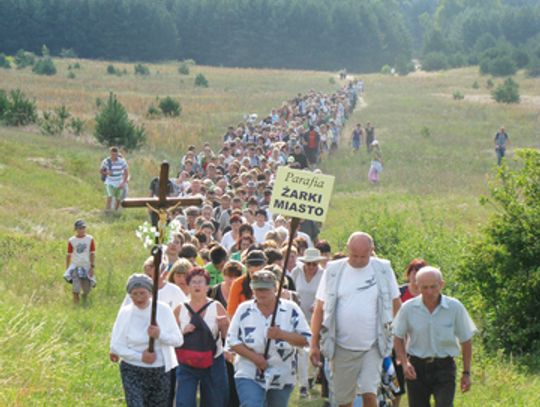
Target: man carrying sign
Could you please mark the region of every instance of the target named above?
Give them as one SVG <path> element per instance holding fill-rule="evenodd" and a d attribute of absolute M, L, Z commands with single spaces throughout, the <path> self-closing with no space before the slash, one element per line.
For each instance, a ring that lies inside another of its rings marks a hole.
<path fill-rule="evenodd" d="M 315 307 L 311 323 L 312 337 L 310 353 L 311 361 L 316 366 L 320 365 L 321 352 L 329 361 L 333 379 L 333 393 L 337 404 L 341 406 L 351 406 L 359 385 L 364 407 L 377 407 L 376 395 L 381 376 L 380 371 L 383 358 L 391 353 L 392 345 L 391 324 L 393 316 L 400 308 L 399 290 L 394 273 L 390 265 L 389 261 L 372 257 L 374 247 L 372 238 L 366 233 L 356 232 L 351 235 L 347 244 L 348 257 L 329 263 L 317 291 Z"/>

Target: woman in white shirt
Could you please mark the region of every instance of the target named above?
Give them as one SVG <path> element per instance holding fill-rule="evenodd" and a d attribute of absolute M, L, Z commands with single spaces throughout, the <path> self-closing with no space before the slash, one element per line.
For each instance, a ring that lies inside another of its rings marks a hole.
<path fill-rule="evenodd" d="M 242 407 L 259 407 L 265 405 L 276 407 L 286 407 L 295 384 L 297 347 L 307 346 L 311 333 L 307 322 L 300 308 L 293 301 L 279 299 L 278 309 L 275 326 L 269 327 L 276 302 L 276 277 L 273 272 L 266 270 L 254 272 L 250 283 L 255 299 L 241 303 L 233 316 L 227 339 L 227 347 L 238 355 L 235 364 L 235 383 Z M 265 360 L 264 354 L 266 342 L 271 339 L 268 356 Z"/>
<path fill-rule="evenodd" d="M 171 309 L 166 305 L 157 301 L 157 325 L 150 325 L 151 299 L 153 284 L 151 278 L 143 274 L 135 274 L 129 277 L 126 289 L 132 301 L 120 309 L 112 331 L 110 351 L 121 358 L 120 369 L 127 407 L 142 407 L 148 405 L 166 407 L 168 403 L 170 384 L 170 378 L 168 372 L 177 365 L 174 350 L 174 346 L 179 346 L 184 342 Z M 149 353 L 148 348 L 149 337 L 154 338 L 154 351 Z"/>
<path fill-rule="evenodd" d="M 229 322 L 225 309 L 219 302 L 207 297 L 209 285 L 211 279 L 207 270 L 196 266 L 186 274 L 186 282 L 189 288 L 189 302 L 179 305 L 174 312 L 181 330 L 186 338 L 198 328 L 192 323 L 192 316 L 186 305 L 201 316 L 209 329 L 215 341 L 215 352 L 213 361 L 210 367 L 204 368 L 199 368 L 191 366 L 179 359 L 179 365 L 177 369 L 177 381 L 178 385 L 176 399 L 176 407 L 196 407 L 197 388 L 200 384 L 200 392 L 201 406 L 216 407 L 223 407 L 227 405 L 229 392 L 226 368 L 221 337 L 226 337 Z"/>

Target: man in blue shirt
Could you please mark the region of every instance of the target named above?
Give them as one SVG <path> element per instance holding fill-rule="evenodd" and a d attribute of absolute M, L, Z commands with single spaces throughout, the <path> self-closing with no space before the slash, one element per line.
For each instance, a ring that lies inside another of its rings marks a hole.
<path fill-rule="evenodd" d="M 472 337 L 477 329 L 464 307 L 458 300 L 441 294 L 444 283 L 440 270 L 427 266 L 419 270 L 416 276 L 416 282 L 421 295 L 404 303 L 394 321 L 394 346 L 399 362 L 403 367 L 406 380 L 410 407 L 429 407 L 431 394 L 435 397 L 436 407 L 452 407 L 454 398 L 456 369 L 454 359 L 461 351 L 463 360 L 463 370 L 460 382 L 462 393 L 470 389 L 470 374 L 472 354 Z M 407 341 L 407 350 L 404 348 Z"/>

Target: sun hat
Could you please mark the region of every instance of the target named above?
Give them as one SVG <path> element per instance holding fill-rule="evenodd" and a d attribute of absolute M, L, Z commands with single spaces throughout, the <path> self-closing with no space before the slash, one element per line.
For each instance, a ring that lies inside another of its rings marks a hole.
<path fill-rule="evenodd" d="M 258 289 L 271 289 L 276 287 L 276 277 L 274 273 L 268 270 L 262 270 L 255 272 L 251 278 L 250 286 L 253 290 Z"/>
<path fill-rule="evenodd" d="M 307 248 L 304 253 L 304 256 L 298 258 L 298 261 L 300 261 L 304 263 L 319 262 L 320 261 L 325 260 L 325 257 L 321 255 L 319 250 L 315 248 Z"/>

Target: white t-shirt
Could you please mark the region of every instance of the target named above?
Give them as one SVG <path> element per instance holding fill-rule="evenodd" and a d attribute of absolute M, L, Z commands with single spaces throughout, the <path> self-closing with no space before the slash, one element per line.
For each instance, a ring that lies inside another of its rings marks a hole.
<path fill-rule="evenodd" d="M 232 231 L 229 231 L 224 234 L 222 239 L 221 241 L 221 245 L 228 251 L 230 251 L 232 247 L 236 244 L 236 241 L 233 236 Z"/>
<path fill-rule="evenodd" d="M 312 308 L 315 301 L 315 296 L 324 272 L 324 269 L 318 268 L 317 272 L 308 283 L 303 269 L 304 266 L 301 262 L 300 265 L 296 267 L 292 270 L 291 275 L 295 285 L 296 291 L 300 299 L 300 306 L 308 321 L 311 321 L 312 312 Z"/>
<path fill-rule="evenodd" d="M 257 243 L 263 243 L 265 240 L 265 234 L 270 231 L 274 231 L 274 227 L 270 224 L 266 223 L 261 227 L 260 227 L 255 223 L 252 224 L 252 225 L 254 233 L 254 236 Z"/>
<path fill-rule="evenodd" d="M 370 262 L 365 268 L 354 268 L 347 262 L 343 270 L 343 274 L 339 283 L 336 312 L 336 343 L 343 348 L 356 351 L 362 351 L 369 350 L 377 338 L 377 306 L 378 292 L 374 268 Z M 316 298 L 324 302 L 326 297 L 326 278 L 322 277 L 317 291 Z M 399 298 L 399 289 L 394 276 L 392 286 L 392 298 Z"/>

